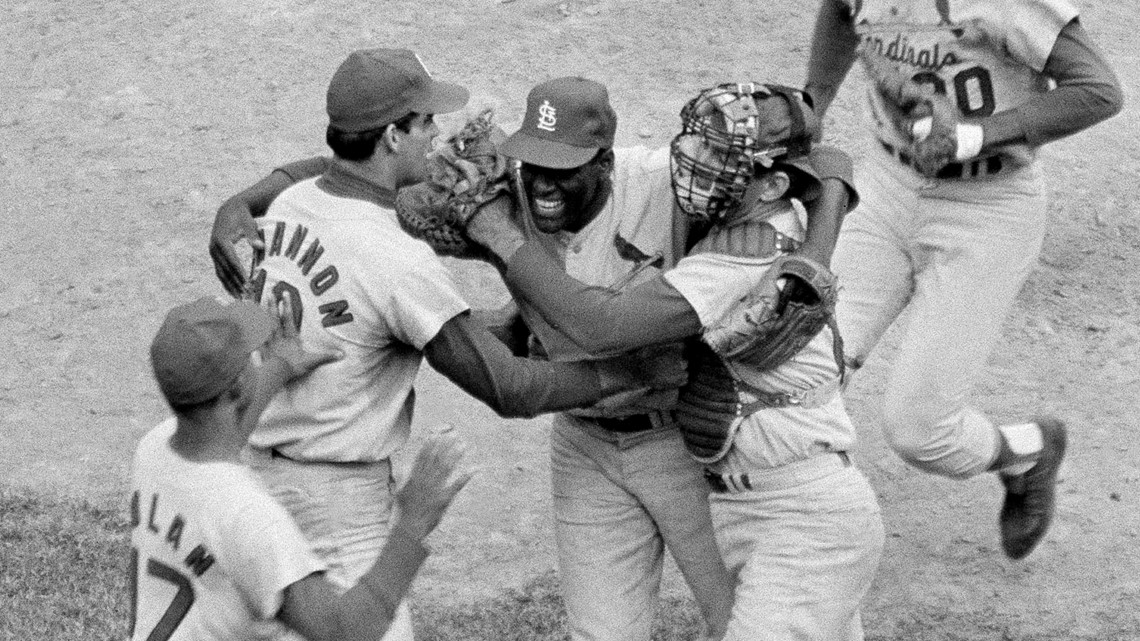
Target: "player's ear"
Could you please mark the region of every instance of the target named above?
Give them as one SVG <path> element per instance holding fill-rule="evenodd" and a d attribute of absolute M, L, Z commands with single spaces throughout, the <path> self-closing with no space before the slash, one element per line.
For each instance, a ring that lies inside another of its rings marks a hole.
<path fill-rule="evenodd" d="M 385 128 L 378 144 L 383 144 L 389 153 L 397 153 L 401 134 L 399 128 L 394 124 L 388 124 Z"/>
<path fill-rule="evenodd" d="M 772 202 L 784 196 L 791 185 L 791 180 L 788 174 L 783 171 L 770 171 L 754 178 L 750 189 L 754 189 L 760 200 L 766 202 Z"/>

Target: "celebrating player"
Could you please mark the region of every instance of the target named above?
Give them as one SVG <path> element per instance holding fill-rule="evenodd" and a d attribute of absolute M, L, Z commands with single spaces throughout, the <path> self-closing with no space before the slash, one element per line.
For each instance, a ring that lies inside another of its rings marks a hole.
<path fill-rule="evenodd" d="M 697 598 L 713 638 L 721 636 L 731 608 L 731 582 L 713 538 L 705 486 L 698 467 L 689 458 L 669 415 L 681 380 L 670 391 L 644 386 L 587 410 L 556 416 L 552 448 L 553 488 L 560 573 L 573 639 L 648 640 L 663 566 L 663 547 L 668 546 Z M 534 202 L 535 220 L 526 222 L 526 231 L 566 260 L 566 271 L 591 282 L 617 286 L 636 284 L 674 262 L 683 242 L 667 214 L 673 206 L 668 173 L 668 150 L 612 149 L 617 122 L 604 85 L 578 78 L 562 78 L 540 84 L 531 91 L 523 126 L 504 148 L 524 159 L 523 176 Z M 236 292 L 245 285 L 233 260 L 231 239 L 244 234 L 250 212 L 262 212 L 275 193 L 296 179 L 324 169 L 324 159 L 290 164 L 227 203 L 218 212 L 210 248 L 220 279 Z M 525 327 L 513 333 L 515 351 L 537 355 L 533 367 L 585 367 L 598 361 L 524 305 Z M 679 349 L 671 351 L 674 367 L 684 368 Z M 417 251 L 430 257 L 429 246 L 416 242 Z M 559 393 L 578 396 L 573 389 Z"/>
<path fill-rule="evenodd" d="M 378 49 L 353 52 L 336 72 L 328 88 L 328 142 L 335 156 L 320 177 L 303 181 L 283 192 L 259 221 L 265 249 L 258 253 L 248 292 L 257 300 L 292 294 L 302 339 L 308 345 L 340 349 L 346 357 L 291 387 L 271 403 L 252 437 L 249 461 L 330 566 L 328 575 L 342 590 L 351 587 L 374 560 L 383 543 L 392 503 L 390 457 L 408 440 L 414 401 L 413 383 L 424 356 L 435 369 L 504 416 L 528 416 L 590 404 L 629 388 L 677 387 L 686 379 L 682 363 L 654 357 L 644 363 L 625 356 L 602 361 L 555 363 L 517 358 L 472 316 L 442 263 L 426 245 L 403 232 L 391 208 L 397 188 L 426 179 L 426 153 L 438 131 L 431 115 L 461 108 L 468 101 L 465 88 L 431 79 L 417 56 L 408 50 Z M 402 608 L 389 638 L 412 637 L 406 608 Z M 277 174 L 252 192 L 270 194 Z"/>
<path fill-rule="evenodd" d="M 305 352 L 297 338 L 287 297 L 277 330 L 266 311 L 249 302 L 206 298 L 171 309 L 150 346 L 154 377 L 175 415 L 143 436 L 135 455 L 131 484 L 132 549 L 130 582 L 133 594 L 131 630 L 132 639 L 182 639 L 226 641 L 255 638 L 260 629 L 282 624 L 312 640 L 381 639 L 393 619 L 397 606 L 427 554 L 422 543 L 471 474 L 460 466 L 463 444 L 450 435 L 430 440 L 419 454 L 407 482 L 394 498 L 399 507 L 386 546 L 355 588 L 339 596 L 325 574 L 329 566 L 315 555 L 294 522 L 238 458 L 268 399 L 289 379 L 299 378 L 337 357 L 334 352 Z"/>
<path fill-rule="evenodd" d="M 823 115 L 859 51 L 872 75 L 867 120 L 876 140 L 861 172 L 863 205 L 842 228 L 833 263 L 843 286 L 836 312 L 852 370 L 859 368 L 893 320 L 909 309 L 909 323 L 885 393 L 883 427 L 888 442 L 908 463 L 932 473 L 962 480 L 987 471 L 998 472 L 1006 490 L 999 522 L 1003 549 L 1014 560 L 1027 556 L 1043 537 L 1053 517 L 1055 479 L 1065 451 L 1067 430 L 1059 419 L 1047 417 L 1000 425 L 967 403 L 968 388 L 984 367 L 1010 305 L 1038 257 L 1044 236 L 1047 207 L 1040 173 L 1034 161 L 1039 146 L 1090 126 L 1120 111 L 1123 98 L 1117 80 L 1079 22 L 1076 9 L 1066 0 L 823 0 L 816 25 L 806 87 Z"/>
<path fill-rule="evenodd" d="M 754 365 L 769 345 L 757 345 L 751 354 L 726 355 L 699 341 L 691 344 L 691 382 L 681 391 L 676 420 L 693 457 L 705 464 L 704 474 L 712 487 L 711 508 L 717 541 L 736 582 L 734 604 L 725 639 L 804 639 L 843 640 L 863 638 L 858 607 L 875 574 L 884 537 L 877 500 L 865 478 L 852 465 L 848 453 L 856 436 L 839 394 L 841 371 L 831 330 L 825 328 L 786 361 L 771 369 Z M 689 253 L 670 269 L 623 289 L 591 286 L 570 278 L 536 236 L 520 231 L 496 201 L 476 213 L 467 229 L 471 237 L 492 249 L 504 267 L 505 279 L 518 301 L 557 325 L 586 350 L 604 352 L 731 331 L 733 320 L 749 316 L 754 309 L 741 303 L 760 291 L 778 300 L 776 277 L 787 260 L 811 267 L 813 261 L 787 258 L 810 234 L 826 256 L 849 196 L 842 180 L 822 181 L 812 164 L 828 167 L 830 177 L 850 176 L 850 160 L 838 150 L 816 150 L 808 163 L 812 114 L 800 93 L 781 87 L 749 83 L 722 85 L 703 91 L 682 110 L 684 128 L 671 145 L 672 189 L 682 215 L 692 224 Z M 668 220 L 671 207 L 647 211 L 643 225 Z M 793 199 L 807 201 L 811 209 L 806 230 Z M 529 205 L 544 206 L 536 195 Z"/>

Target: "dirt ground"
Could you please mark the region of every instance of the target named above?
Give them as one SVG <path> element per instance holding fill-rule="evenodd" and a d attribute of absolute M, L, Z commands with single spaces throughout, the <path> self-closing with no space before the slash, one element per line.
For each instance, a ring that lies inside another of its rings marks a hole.
<path fill-rule="evenodd" d="M 740 0 L 422 0 L 416 3 L 315 0 L 11 1 L 0 4 L 0 213 L 0 336 L 0 478 L 4 484 L 100 500 L 118 500 L 135 440 L 166 414 L 147 368 L 146 347 L 166 308 L 201 294 L 220 293 L 205 250 L 213 210 L 225 197 L 286 160 L 323 153 L 324 93 L 330 74 L 351 49 L 374 46 L 406 46 L 417 50 L 437 76 L 462 81 L 473 90 L 472 108 L 494 106 L 507 130 L 518 124 L 528 87 L 551 76 L 580 74 L 607 82 L 620 117 L 619 144 L 664 145 L 683 101 L 702 86 L 738 78 L 801 83 L 815 0 L 757 3 Z M 1082 1 L 1082 19 L 1122 77 L 1129 102 L 1127 112 L 1091 131 L 1047 147 L 1043 160 L 1051 189 L 1050 230 L 1038 268 L 1023 289 L 978 392 L 978 403 L 1001 420 L 1052 412 L 1068 420 L 1072 431 L 1056 524 L 1042 547 L 1023 563 L 1008 562 L 997 547 L 998 483 L 992 476 L 958 483 L 910 470 L 885 448 L 877 425 L 877 398 L 894 343 L 890 337 L 850 388 L 851 407 L 861 430 L 857 458 L 879 492 L 888 529 L 887 549 L 864 615 L 868 633 L 889 639 L 1140 639 L 1140 299 L 1140 231 L 1135 204 L 1140 198 L 1140 125 L 1134 113 L 1140 66 L 1134 43 L 1140 24 L 1131 2 Z M 448 603 L 483 598 L 553 567 L 547 460 L 548 420 L 506 421 L 473 402 L 430 370 L 422 374 L 417 430 L 450 421 L 470 436 L 483 469 L 434 540 L 435 554 L 417 585 L 418 594 Z M 859 154 L 857 79 L 847 83 L 826 123 L 828 138 Z M 478 306 L 504 300 L 494 272 L 482 265 L 454 262 L 457 277 Z M 674 572 L 669 572 L 667 590 L 684 591 Z"/>

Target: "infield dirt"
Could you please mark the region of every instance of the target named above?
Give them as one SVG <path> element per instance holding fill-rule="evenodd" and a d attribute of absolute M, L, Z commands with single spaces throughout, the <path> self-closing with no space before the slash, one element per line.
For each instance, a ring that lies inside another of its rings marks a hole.
<path fill-rule="evenodd" d="M 225 197 L 286 161 L 323 153 L 325 87 L 335 67 L 353 48 L 402 45 L 417 50 L 437 76 L 462 82 L 472 89 L 471 111 L 491 105 L 508 131 L 518 124 L 529 86 L 553 76 L 580 74 L 606 82 L 619 115 L 619 145 L 666 145 L 683 101 L 702 86 L 735 79 L 801 84 L 816 1 L 754 3 L 741 0 L 430 0 L 395 2 L 286 0 L 36 1 L 0 5 L 0 186 L 0 335 L 4 336 L 0 373 L 0 479 L 11 487 L 117 502 L 136 438 L 167 414 L 149 375 L 145 348 L 167 308 L 198 295 L 220 292 L 205 249 L 214 209 Z M 877 424 L 879 393 L 896 338 L 892 333 L 849 389 L 850 406 L 861 432 L 856 457 L 879 493 L 889 536 L 882 567 L 865 609 L 869 635 L 899 639 L 1140 639 L 1140 390 L 1140 124 L 1135 115 L 1140 21 L 1131 2 L 1081 1 L 1084 27 L 1098 40 L 1126 86 L 1127 111 L 1104 125 L 1046 148 L 1042 159 L 1051 195 L 1049 234 L 1038 267 L 1021 292 L 976 395 L 980 406 L 1002 421 L 1048 412 L 1069 421 L 1071 434 L 1056 523 L 1040 549 L 1024 562 L 1008 562 L 997 547 L 998 482 L 990 476 L 959 483 L 912 471 L 884 446 Z M 483 469 L 433 539 L 434 555 L 417 583 L 416 594 L 446 603 L 476 601 L 553 568 L 547 451 L 549 420 L 501 420 L 426 367 L 420 382 L 416 433 L 449 422 L 468 435 Z M 862 154 L 857 77 L 850 79 L 827 118 L 826 139 Z M 452 261 L 456 276 L 476 306 L 498 305 L 506 297 L 494 271 L 485 265 Z M 680 595 L 686 589 L 671 570 L 666 589 Z M 460 124 L 455 116 L 440 123 L 446 132 Z"/>

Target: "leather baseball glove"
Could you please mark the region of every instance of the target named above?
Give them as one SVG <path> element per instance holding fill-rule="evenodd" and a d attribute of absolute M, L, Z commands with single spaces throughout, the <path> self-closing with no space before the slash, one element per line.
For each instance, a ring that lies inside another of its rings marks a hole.
<path fill-rule="evenodd" d="M 920 83 L 904 75 L 890 63 L 881 57 L 873 54 L 862 54 L 860 59 L 875 89 L 881 96 L 888 112 L 885 116 L 891 120 L 897 131 L 910 142 L 907 152 L 915 169 L 926 176 L 933 177 L 948 164 L 962 159 L 959 141 L 959 122 L 956 108 L 947 96 L 936 91 L 933 85 Z"/>
<path fill-rule="evenodd" d="M 842 348 L 833 315 L 838 291 L 837 278 L 827 267 L 803 256 L 792 254 L 780 256 L 774 261 L 756 289 L 716 326 L 706 330 L 702 339 L 724 360 L 739 362 L 760 369 L 773 369 L 784 363 L 797 353 L 827 326 L 831 326 L 836 338 L 836 351 L 841 354 Z"/>
<path fill-rule="evenodd" d="M 437 254 L 462 258 L 487 259 L 487 253 L 482 247 L 469 241 L 465 233 L 467 223 L 480 206 L 510 190 L 507 159 L 497 152 L 497 146 L 506 136 L 493 121 L 493 112 L 488 108 L 467 122 L 464 127 L 428 156 L 431 170 L 430 180 L 400 189 L 396 198 L 396 213 L 402 227 L 411 235 L 427 242 Z"/>

